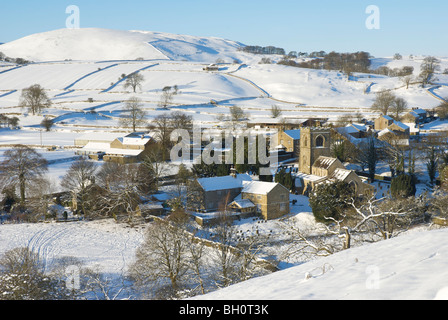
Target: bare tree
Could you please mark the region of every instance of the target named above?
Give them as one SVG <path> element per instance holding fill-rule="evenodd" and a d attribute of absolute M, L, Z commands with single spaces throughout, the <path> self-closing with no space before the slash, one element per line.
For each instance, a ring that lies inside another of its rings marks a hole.
<path fill-rule="evenodd" d="M 386 92 L 377 92 L 375 100 L 371 107 L 374 111 L 377 111 L 384 115 L 387 115 L 391 107 L 396 99 L 396 96 L 392 93 L 388 91 L 384 91 Z"/>
<path fill-rule="evenodd" d="M 27 186 L 34 178 L 42 176 L 48 169 L 46 160 L 38 153 L 33 149 L 27 146 L 19 145 L 4 152 L 4 159 L 0 164 L 0 171 L 4 177 L 9 181 L 10 185 L 19 185 L 21 205 L 23 206 L 25 203 Z"/>
<path fill-rule="evenodd" d="M 160 186 L 163 176 L 166 175 L 169 169 L 168 164 L 163 161 L 162 152 L 160 147 L 156 146 L 150 150 L 144 158 L 141 164 L 142 168 L 147 171 L 147 173 L 151 178 L 155 191 L 157 191 Z"/>
<path fill-rule="evenodd" d="M 0 259 L 0 293 L 1 291 L 0 300 L 48 300 L 67 299 L 69 295 L 64 283 L 54 276 L 45 274 L 43 261 L 40 259 L 39 255 L 28 248 L 24 247 L 10 250 L 4 253 Z"/>
<path fill-rule="evenodd" d="M 130 88 L 132 88 L 134 93 L 135 93 L 137 88 L 141 88 L 142 82 L 144 81 L 144 77 L 141 73 L 137 72 L 135 72 L 128 75 L 125 82 L 123 86 L 125 89 Z"/>
<path fill-rule="evenodd" d="M 132 127 L 134 133 L 136 131 L 136 127 L 144 125 L 146 122 L 145 118 L 147 113 L 142 109 L 143 103 L 142 105 L 140 98 L 133 97 L 126 101 L 125 108 L 125 112 L 130 114 L 128 117 L 121 117 L 119 120 L 120 127 L 121 126 L 129 127 L 128 126 Z"/>
<path fill-rule="evenodd" d="M 350 232 L 369 232 L 378 235 L 384 240 L 389 239 L 404 231 L 408 230 L 410 226 L 418 222 L 422 222 L 426 208 L 426 201 L 423 196 L 418 198 L 412 197 L 399 199 L 379 199 L 371 198 L 361 204 L 357 204 L 353 199 L 350 203 L 355 220 L 354 226 L 350 227 Z"/>
<path fill-rule="evenodd" d="M 89 187 L 95 182 L 95 177 L 97 170 L 97 165 L 92 161 L 90 161 L 84 158 L 82 158 L 72 163 L 69 169 L 63 178 L 61 182 L 61 186 L 72 193 L 76 199 L 78 207 L 80 207 L 83 214 L 88 214 L 90 211 L 90 201 L 94 201 L 92 195 L 89 191 Z"/>
<path fill-rule="evenodd" d="M 407 75 L 400 77 L 400 79 L 405 86 L 406 84 L 406 89 L 410 88 L 409 87 L 409 86 L 414 79 L 413 75 L 411 74 L 412 75 Z"/>
<path fill-rule="evenodd" d="M 162 93 L 160 102 L 158 103 L 159 107 L 163 108 L 164 109 L 168 109 L 168 106 L 172 103 L 174 96 L 178 94 L 179 93 L 177 85 L 172 86 L 174 87 L 169 86 L 165 86 L 162 90 Z"/>
<path fill-rule="evenodd" d="M 215 280 L 218 287 L 225 287 L 237 282 L 238 276 L 238 259 L 232 246 L 235 245 L 236 231 L 231 218 L 226 210 L 221 211 L 221 212 L 217 223 L 213 230 L 213 236 L 212 240 L 219 244 L 218 250 L 214 251 L 213 260 L 217 267 L 217 270 L 215 274 Z"/>
<path fill-rule="evenodd" d="M 136 215 L 139 211 L 138 207 L 142 202 L 142 198 L 152 189 L 153 178 L 150 173 L 140 163 L 122 164 L 111 162 L 106 162 L 101 168 L 97 175 L 97 184 L 102 190 L 97 199 L 99 204 L 97 211 L 101 216 L 111 216 L 117 218 L 123 215 L 131 225 L 135 222 Z"/>
<path fill-rule="evenodd" d="M 281 116 L 282 112 L 280 108 L 276 105 L 273 105 L 271 108 L 271 114 L 273 118 L 279 118 L 277 117 Z"/>
<path fill-rule="evenodd" d="M 190 267 L 188 260 L 189 245 L 190 239 L 180 230 L 167 221 L 161 220 L 155 220 L 147 229 L 145 239 L 142 245 L 137 249 L 135 262 L 130 268 L 130 273 L 139 286 L 152 287 L 158 296 L 163 298 L 176 297 L 183 287 L 183 283 Z"/>
<path fill-rule="evenodd" d="M 424 59 L 422 63 L 420 68 L 421 72 L 419 75 L 419 78 L 422 84 L 422 87 L 424 87 L 432 81 L 435 80 L 434 76 L 435 72 L 440 70 L 440 60 L 434 57 L 430 56 Z"/>
<path fill-rule="evenodd" d="M 390 110 L 394 115 L 396 120 L 399 120 L 399 117 L 401 113 L 405 112 L 408 108 L 408 104 L 405 99 L 398 97 L 392 102 L 394 103 L 390 106 Z"/>
<path fill-rule="evenodd" d="M 155 137 L 157 141 L 160 146 L 160 159 L 164 161 L 168 159 L 173 142 L 171 140 L 171 133 L 176 129 L 183 129 L 187 130 L 191 132 L 193 128 L 193 124 L 192 117 L 184 114 L 184 113 L 176 111 L 176 112 L 162 114 L 154 118 L 150 125 L 150 127 L 156 132 Z"/>
<path fill-rule="evenodd" d="M 45 128 L 46 131 L 49 132 L 54 124 L 53 120 L 45 117 L 42 121 L 40 125 L 41 125 L 41 127 Z"/>
<path fill-rule="evenodd" d="M 21 94 L 20 101 L 20 106 L 23 108 L 27 108 L 34 115 L 41 112 L 44 108 L 48 108 L 51 104 L 51 102 L 47 95 L 45 91 L 38 83 L 27 88 L 23 89 Z"/>

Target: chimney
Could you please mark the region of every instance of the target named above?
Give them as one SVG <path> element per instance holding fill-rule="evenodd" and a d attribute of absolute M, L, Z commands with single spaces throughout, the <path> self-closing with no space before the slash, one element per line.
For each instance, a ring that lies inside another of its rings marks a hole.
<path fill-rule="evenodd" d="M 237 177 L 236 169 L 232 166 L 230 170 L 230 175 L 236 179 Z"/>

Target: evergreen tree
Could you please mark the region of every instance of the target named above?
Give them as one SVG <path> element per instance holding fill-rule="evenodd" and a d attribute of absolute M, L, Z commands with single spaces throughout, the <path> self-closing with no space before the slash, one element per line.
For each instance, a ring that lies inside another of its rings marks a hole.
<path fill-rule="evenodd" d="M 331 222 L 330 218 L 339 219 L 344 210 L 348 207 L 348 201 L 355 197 L 354 191 L 347 182 L 337 181 L 332 183 L 324 183 L 320 184 L 310 193 L 309 202 L 316 221 L 321 222 Z"/>
<path fill-rule="evenodd" d="M 391 194 L 393 198 L 405 198 L 410 197 L 415 195 L 416 191 L 415 180 L 411 175 L 407 174 L 401 174 L 392 179 L 391 184 Z"/>

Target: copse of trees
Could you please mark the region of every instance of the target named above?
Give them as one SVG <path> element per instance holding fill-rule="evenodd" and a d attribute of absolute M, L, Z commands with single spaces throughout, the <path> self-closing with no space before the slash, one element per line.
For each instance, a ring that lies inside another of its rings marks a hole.
<path fill-rule="evenodd" d="M 0 114 L 0 127 L 5 127 L 14 128 L 18 126 L 20 119 L 17 117 L 9 117 L 3 114 Z"/>
<path fill-rule="evenodd" d="M 255 54 L 271 54 L 284 55 L 286 54 L 285 49 L 272 46 L 265 46 L 267 47 L 257 46 L 252 45 L 250 46 L 246 46 L 238 49 L 238 51 L 240 51 Z"/>
<path fill-rule="evenodd" d="M 345 73 L 358 72 L 368 72 L 371 65 L 370 57 L 370 53 L 362 51 L 353 53 L 340 53 L 333 51 L 329 53 L 316 58 L 312 60 L 293 64 L 291 60 L 286 59 L 282 60 L 282 64 L 293 65 L 299 67 L 306 68 L 319 69 L 334 70 L 341 71 Z"/>
<path fill-rule="evenodd" d="M 2 52 L 0 52 L 0 61 L 2 61 L 19 64 L 19 65 L 23 65 L 31 63 L 31 61 L 25 60 L 27 59 L 19 58 L 12 58 L 7 56 Z"/>

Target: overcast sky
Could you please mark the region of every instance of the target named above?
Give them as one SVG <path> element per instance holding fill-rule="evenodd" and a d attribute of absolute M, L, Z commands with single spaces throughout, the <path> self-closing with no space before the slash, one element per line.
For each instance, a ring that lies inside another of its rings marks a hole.
<path fill-rule="evenodd" d="M 323 50 L 345 52 L 366 51 L 375 56 L 390 56 L 397 52 L 404 54 L 419 54 L 448 56 L 448 1 L 442 0 L 411 1 L 393 0 L 322 0 L 318 1 L 284 0 L 271 1 L 257 0 L 173 0 L 169 1 L 109 0 L 74 0 L 70 1 L 52 0 L 44 1 L 25 0 L 2 2 L 0 6 L 0 42 L 8 42 L 31 34 L 58 29 L 65 28 L 67 18 L 71 15 L 66 13 L 66 8 L 70 5 L 76 5 L 80 10 L 80 28 L 92 27 L 125 30 L 139 30 L 156 31 L 199 36 L 213 36 L 238 41 L 248 45 L 274 46 L 284 48 L 287 52 L 294 51 L 310 52 Z M 366 11 L 369 5 L 374 5 L 379 11 Z"/>

